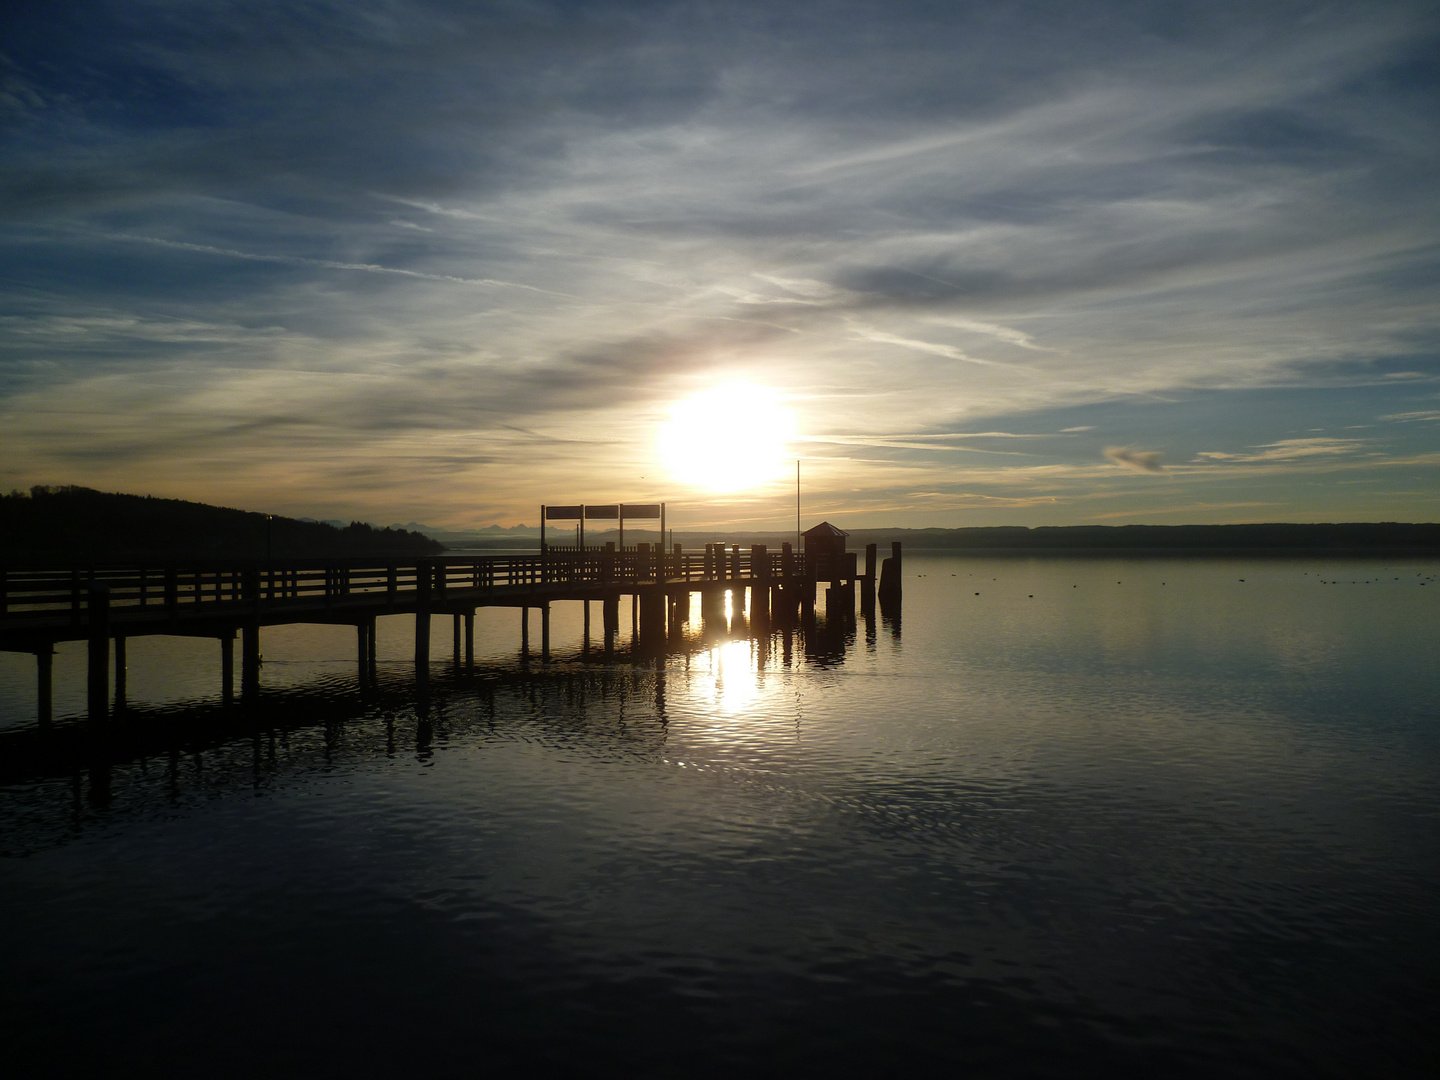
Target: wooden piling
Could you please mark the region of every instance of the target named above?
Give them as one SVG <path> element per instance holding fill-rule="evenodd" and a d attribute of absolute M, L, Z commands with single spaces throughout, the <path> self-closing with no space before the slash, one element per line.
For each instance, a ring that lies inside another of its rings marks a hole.
<path fill-rule="evenodd" d="M 38 701 L 37 720 L 40 725 L 47 725 L 52 721 L 53 707 L 53 646 L 47 643 L 36 652 L 37 668 L 37 697 Z"/>
<path fill-rule="evenodd" d="M 220 637 L 222 669 L 221 676 L 222 703 L 227 707 L 233 705 L 234 695 L 234 643 L 233 630 Z"/>
<path fill-rule="evenodd" d="M 127 700 L 127 638 L 123 635 L 117 634 L 114 638 L 114 705 L 117 710 L 124 710 Z"/>
<path fill-rule="evenodd" d="M 88 591 L 88 620 L 89 640 L 87 695 L 88 715 L 92 721 L 106 721 L 109 715 L 110 595 L 107 585 L 91 582 Z"/>
<path fill-rule="evenodd" d="M 548 601 L 541 606 L 541 658 L 543 663 L 548 663 L 550 659 L 550 606 Z"/>
<path fill-rule="evenodd" d="M 430 651 L 430 611 L 432 566 L 429 560 L 419 560 L 416 568 L 417 608 L 415 618 L 414 664 L 417 682 L 423 685 L 428 684 Z"/>
<path fill-rule="evenodd" d="M 465 661 L 467 670 L 473 670 L 474 662 L 474 611 L 467 611 L 464 617 Z"/>
<path fill-rule="evenodd" d="M 260 628 L 258 622 L 251 621 L 243 625 L 241 630 L 242 650 L 241 693 L 242 704 L 253 704 L 258 697 L 260 664 Z"/>
<path fill-rule="evenodd" d="M 881 569 L 881 576 L 879 586 L 879 598 L 882 603 L 900 599 L 902 591 L 902 566 L 901 541 L 892 542 L 892 556 L 884 560 Z"/>

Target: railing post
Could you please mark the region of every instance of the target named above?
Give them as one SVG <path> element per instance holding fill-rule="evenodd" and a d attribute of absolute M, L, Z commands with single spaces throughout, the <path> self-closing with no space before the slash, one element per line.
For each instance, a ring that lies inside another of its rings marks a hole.
<path fill-rule="evenodd" d="M 243 586 L 241 594 L 242 600 L 250 604 L 254 609 L 259 610 L 261 603 L 261 594 L 260 571 L 258 565 L 246 567 L 243 572 Z"/>

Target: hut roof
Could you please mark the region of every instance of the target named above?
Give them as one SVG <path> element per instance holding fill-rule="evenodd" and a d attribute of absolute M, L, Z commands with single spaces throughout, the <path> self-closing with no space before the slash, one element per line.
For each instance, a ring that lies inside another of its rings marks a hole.
<path fill-rule="evenodd" d="M 849 534 L 826 521 L 819 524 L 804 532 L 803 536 L 807 538 L 813 537 L 817 539 L 847 538 Z"/>

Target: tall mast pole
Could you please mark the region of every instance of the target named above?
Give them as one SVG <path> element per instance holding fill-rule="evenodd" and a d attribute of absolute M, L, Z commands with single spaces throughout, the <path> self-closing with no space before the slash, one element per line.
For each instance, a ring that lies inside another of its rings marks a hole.
<path fill-rule="evenodd" d="M 801 545 L 801 498 L 800 475 L 800 459 L 796 458 L 796 550 L 798 551 Z"/>

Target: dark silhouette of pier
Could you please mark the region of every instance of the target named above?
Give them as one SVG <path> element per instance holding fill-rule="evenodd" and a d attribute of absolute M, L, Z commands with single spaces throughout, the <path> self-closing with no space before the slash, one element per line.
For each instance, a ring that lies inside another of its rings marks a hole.
<path fill-rule="evenodd" d="M 747 589 L 752 624 L 784 624 L 813 615 L 819 587 L 827 588 L 827 610 L 854 609 L 857 583 L 863 608 L 875 604 L 876 545 L 868 544 L 862 573 L 855 553 L 843 551 L 843 533 L 827 525 L 829 540 L 804 551 L 714 543 L 697 552 L 642 543 L 629 547 L 549 546 L 539 554 L 375 559 L 244 560 L 0 568 L 0 649 L 33 653 L 37 657 L 38 719 L 43 725 L 51 720 L 52 659 L 57 642 L 83 640 L 89 642 L 87 710 L 91 720 L 107 720 L 112 701 L 125 703 L 125 640 L 140 635 L 173 635 L 215 638 L 220 644 L 222 698 L 227 705 L 235 699 L 235 640 L 240 639 L 240 701 L 253 702 L 260 688 L 260 633 L 266 626 L 305 623 L 354 625 L 361 684 L 375 681 L 376 620 L 383 615 L 414 616 L 415 677 L 422 690 L 429 680 L 432 622 L 438 615 L 452 617 L 455 658 L 474 663 L 474 613 L 481 607 L 520 608 L 521 655 L 530 654 L 530 611 L 539 611 L 539 660 L 550 660 L 550 604 L 559 601 L 584 601 L 585 644 L 589 650 L 592 601 L 600 607 L 602 656 L 615 650 L 621 601 L 630 598 L 639 651 L 659 653 L 675 629 L 688 620 L 695 595 L 706 618 L 723 611 L 727 592 L 736 611 L 744 609 Z M 881 581 L 882 599 L 898 599 L 899 543 Z"/>

